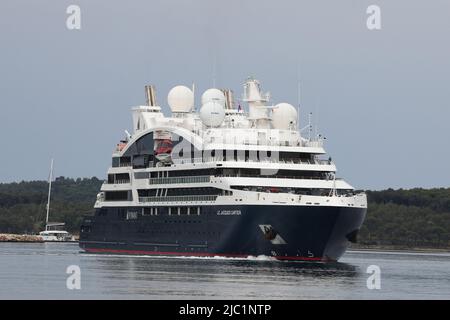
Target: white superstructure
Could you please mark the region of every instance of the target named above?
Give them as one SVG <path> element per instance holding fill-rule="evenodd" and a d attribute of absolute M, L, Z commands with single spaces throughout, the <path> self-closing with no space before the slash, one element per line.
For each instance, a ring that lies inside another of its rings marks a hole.
<path fill-rule="evenodd" d="M 195 104 L 193 91 L 185 86 L 176 86 L 168 93 L 168 102 L 173 115 L 167 118 L 156 103 L 153 86 L 146 87 L 149 105 L 133 107 L 133 133 L 119 144 L 113 154 L 113 164 L 108 171 L 108 179 L 104 184 L 97 198 L 96 207 L 147 207 L 155 208 L 162 206 L 186 206 L 231 204 L 321 206 L 358 207 L 363 208 L 367 206 L 365 194 L 356 194 L 353 187 L 345 181 L 336 177 L 336 166 L 325 154 L 322 137 L 307 139 L 301 136 L 296 108 L 287 103 L 269 104 L 270 95 L 262 93 L 260 83 L 250 77 L 244 84 L 243 102 L 247 105 L 247 113 L 240 102 L 237 107 L 231 90 L 209 89 L 203 94 L 199 105 Z"/>

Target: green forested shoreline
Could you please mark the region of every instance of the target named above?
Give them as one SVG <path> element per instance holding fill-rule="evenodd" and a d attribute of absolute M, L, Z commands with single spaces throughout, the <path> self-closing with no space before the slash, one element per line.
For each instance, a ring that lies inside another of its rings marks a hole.
<path fill-rule="evenodd" d="M 406 190 L 402 189 L 397 190 L 367 191 L 369 202 L 369 209 L 358 239 L 361 245 L 442 248 L 450 248 L 450 188 L 423 189 L 418 188 Z M 27 234 L 36 233 L 44 228 L 45 211 L 48 183 L 44 181 L 31 181 L 27 182 L 0 184 L 0 233 L 23 233 Z M 64 221 L 69 232 L 77 233 L 84 214 L 92 213 L 92 207 L 99 189 L 103 181 L 96 178 L 75 179 L 60 177 L 55 180 L 52 190 L 51 221 Z"/>
<path fill-rule="evenodd" d="M 23 233 L 27 234 L 41 232 L 45 226 L 46 207 L 48 188 L 48 181 L 23 181 L 18 183 L 12 183 L 0 184 L 0 233 Z M 83 215 L 88 214 L 93 212 L 93 205 L 103 181 L 96 178 L 70 179 L 72 178 L 57 177 L 52 186 L 50 220 L 52 222 L 66 222 L 66 229 L 70 232 L 78 233 L 79 228 Z"/>

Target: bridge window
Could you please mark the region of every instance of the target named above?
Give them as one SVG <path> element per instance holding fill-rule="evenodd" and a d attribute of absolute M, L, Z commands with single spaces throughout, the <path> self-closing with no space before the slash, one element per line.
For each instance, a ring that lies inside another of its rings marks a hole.
<path fill-rule="evenodd" d="M 123 157 L 113 157 L 112 160 L 112 167 L 126 167 L 131 166 L 131 157 L 125 156 Z"/>
<path fill-rule="evenodd" d="M 109 174 L 108 177 L 108 184 L 117 184 L 130 183 L 130 178 L 128 173 L 120 173 L 116 174 Z"/>
<path fill-rule="evenodd" d="M 106 191 L 105 194 L 105 200 L 108 201 L 131 201 L 132 196 L 131 195 L 131 191 Z"/>

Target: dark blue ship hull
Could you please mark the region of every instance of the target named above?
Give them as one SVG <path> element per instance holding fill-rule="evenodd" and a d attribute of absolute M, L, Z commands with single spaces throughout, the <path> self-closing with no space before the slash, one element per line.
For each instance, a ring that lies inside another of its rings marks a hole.
<path fill-rule="evenodd" d="M 85 217 L 81 228 L 79 246 L 87 252 L 96 253 L 151 255 L 212 256 L 246 257 L 264 255 L 284 260 L 336 261 L 342 256 L 350 242 L 354 242 L 366 213 L 366 209 L 353 207 L 241 205 L 243 206 L 203 206 L 200 213 L 147 215 L 139 214 L 128 220 L 123 212 L 128 209 L 142 212 L 143 208 L 105 208 L 96 211 L 93 217 Z"/>

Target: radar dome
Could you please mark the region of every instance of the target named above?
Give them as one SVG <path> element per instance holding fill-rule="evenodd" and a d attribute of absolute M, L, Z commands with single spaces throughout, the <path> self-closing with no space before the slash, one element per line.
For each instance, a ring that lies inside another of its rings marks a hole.
<path fill-rule="evenodd" d="M 211 88 L 211 89 L 206 90 L 203 94 L 201 98 L 202 105 L 206 104 L 209 102 L 213 101 L 217 102 L 223 106 L 225 105 L 225 97 L 224 93 L 220 90 L 215 88 Z"/>
<path fill-rule="evenodd" d="M 204 125 L 208 127 L 217 127 L 221 125 L 225 117 L 225 113 L 224 106 L 214 101 L 212 101 L 202 105 L 200 109 L 200 117 Z"/>
<path fill-rule="evenodd" d="M 275 129 L 279 129 L 286 130 L 296 126 L 297 122 L 297 111 L 291 104 L 285 103 L 279 103 L 273 108 L 272 113 L 272 124 Z"/>
<path fill-rule="evenodd" d="M 190 112 L 194 104 L 194 95 L 191 89 L 187 88 L 189 87 L 179 85 L 171 89 L 168 94 L 168 103 L 170 107 L 172 112 Z"/>

